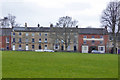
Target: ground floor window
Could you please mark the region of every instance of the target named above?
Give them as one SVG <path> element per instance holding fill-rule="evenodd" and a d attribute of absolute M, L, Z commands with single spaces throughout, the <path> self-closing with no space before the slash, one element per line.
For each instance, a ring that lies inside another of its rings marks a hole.
<path fill-rule="evenodd" d="M 98 50 L 101 51 L 105 51 L 105 46 L 98 46 Z"/>
<path fill-rule="evenodd" d="M 32 45 L 32 49 L 34 49 L 34 45 Z"/>
<path fill-rule="evenodd" d="M 39 45 L 39 49 L 42 49 L 41 46 L 42 45 Z"/>
<path fill-rule="evenodd" d="M 46 44 L 44 49 L 47 49 L 47 45 Z"/>
<path fill-rule="evenodd" d="M 57 44 L 55 44 L 54 47 L 54 49 L 59 49 L 59 45 Z"/>
<path fill-rule="evenodd" d="M 21 49 L 21 43 L 19 46 L 19 49 Z"/>

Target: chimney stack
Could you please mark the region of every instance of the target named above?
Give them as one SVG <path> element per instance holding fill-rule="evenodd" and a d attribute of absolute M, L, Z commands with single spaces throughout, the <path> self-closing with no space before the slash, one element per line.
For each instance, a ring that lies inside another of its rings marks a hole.
<path fill-rule="evenodd" d="M 54 27 L 53 26 L 53 24 L 50 24 L 50 28 Z"/>
<path fill-rule="evenodd" d="M 75 27 L 78 28 L 78 25 Z"/>
<path fill-rule="evenodd" d="M 27 28 L 27 23 L 25 23 L 25 28 Z"/>
<path fill-rule="evenodd" d="M 39 27 L 40 27 L 40 24 L 36 25 Z"/>

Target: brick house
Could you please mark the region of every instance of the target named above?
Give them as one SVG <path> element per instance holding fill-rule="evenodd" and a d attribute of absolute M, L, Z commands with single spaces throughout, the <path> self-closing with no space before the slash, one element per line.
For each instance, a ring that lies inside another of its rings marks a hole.
<path fill-rule="evenodd" d="M 0 50 L 11 50 L 11 36 L 12 28 L 0 28 Z"/>
<path fill-rule="evenodd" d="M 106 29 L 102 28 L 80 28 L 79 30 L 78 43 L 79 47 L 78 45 L 79 52 L 85 53 L 89 53 L 93 50 L 97 50 L 103 52 L 103 53 L 107 52 L 108 37 L 108 33 Z"/>

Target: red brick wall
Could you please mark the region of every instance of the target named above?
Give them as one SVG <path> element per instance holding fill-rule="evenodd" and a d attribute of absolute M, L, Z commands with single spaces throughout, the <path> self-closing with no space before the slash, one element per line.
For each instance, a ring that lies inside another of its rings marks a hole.
<path fill-rule="evenodd" d="M 7 49 L 6 46 L 7 48 L 7 44 L 9 45 L 9 50 L 11 50 L 11 36 L 0 36 L 0 48 L 2 48 Z M 9 43 L 7 43 L 6 43 L 6 38 L 9 37 Z"/>
<path fill-rule="evenodd" d="M 108 35 L 96 35 L 96 34 L 89 34 L 88 36 L 87 34 L 80 34 L 78 38 L 78 50 L 79 50 L 79 52 L 82 52 L 82 46 L 83 44 L 85 45 L 88 45 L 90 47 L 90 46 L 96 46 L 98 48 L 98 46 L 105 46 L 105 49 L 106 49 L 106 46 L 108 41 Z M 103 40 L 103 44 L 100 44 L 100 41 L 95 41 L 95 43 L 94 44 L 92 44 L 92 41 L 87 41 L 86 44 L 84 44 L 83 39 L 84 36 L 87 36 L 87 38 L 91 38 L 93 35 L 95 38 L 100 38 L 100 36 L 103 36 L 104 40 Z M 105 50 L 106 51 L 106 50 Z"/>

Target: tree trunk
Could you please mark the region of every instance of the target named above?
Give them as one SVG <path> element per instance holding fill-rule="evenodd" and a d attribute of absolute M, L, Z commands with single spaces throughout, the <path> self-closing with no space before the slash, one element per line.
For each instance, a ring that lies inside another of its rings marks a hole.
<path fill-rule="evenodd" d="M 113 33 L 113 45 L 114 43 L 113 53 L 116 54 L 116 33 Z"/>

